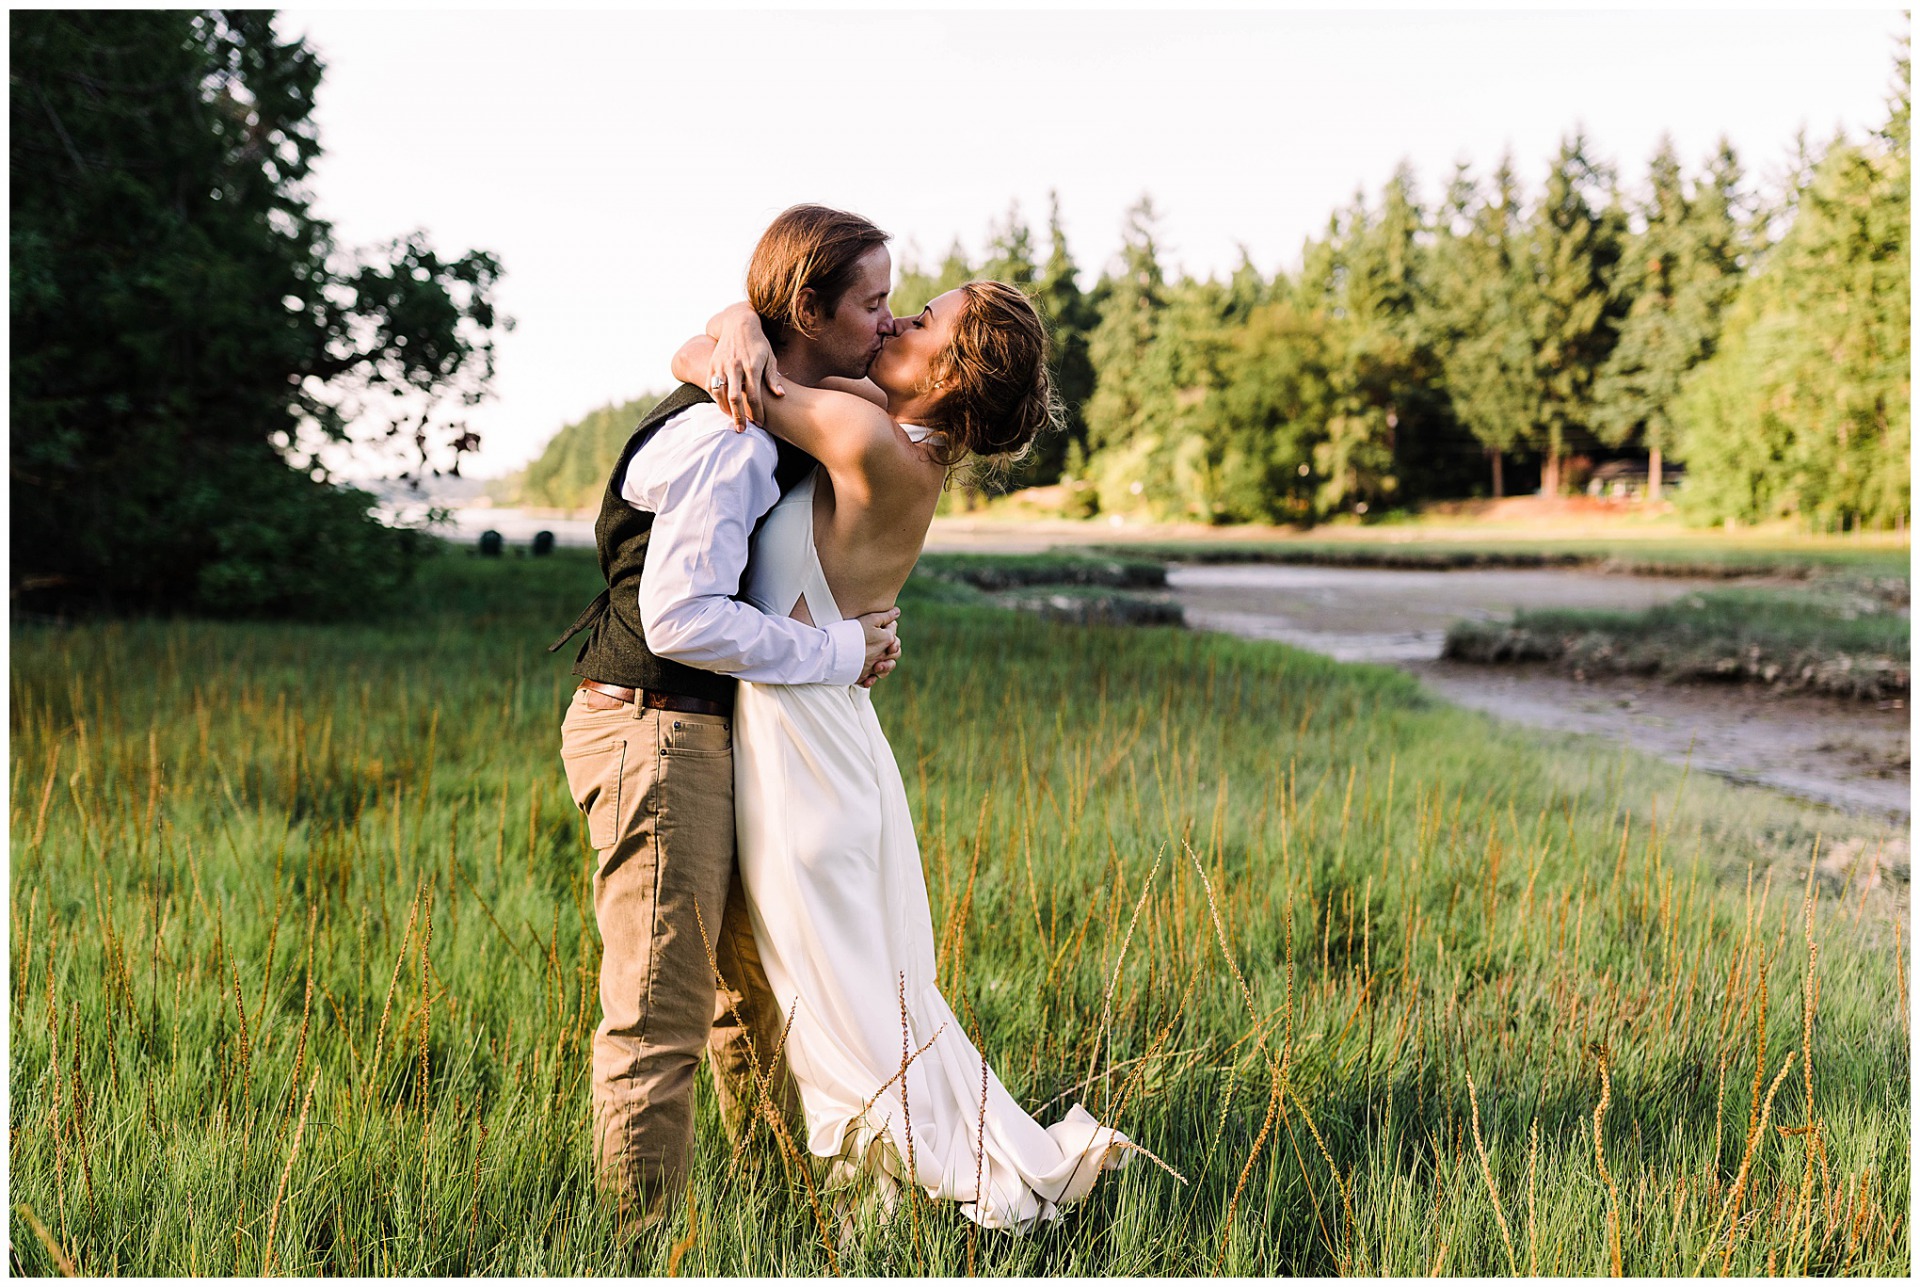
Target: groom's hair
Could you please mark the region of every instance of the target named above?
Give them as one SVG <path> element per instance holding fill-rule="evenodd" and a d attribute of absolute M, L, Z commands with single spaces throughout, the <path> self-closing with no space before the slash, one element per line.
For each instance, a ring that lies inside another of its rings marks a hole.
<path fill-rule="evenodd" d="M 860 215 L 804 203 L 789 208 L 773 220 L 756 245 L 747 270 L 747 296 L 771 345 L 777 349 L 795 334 L 812 335 L 798 319 L 801 291 L 813 289 L 824 316 L 832 317 L 854 280 L 857 263 L 869 250 L 886 244 L 889 236 Z"/>

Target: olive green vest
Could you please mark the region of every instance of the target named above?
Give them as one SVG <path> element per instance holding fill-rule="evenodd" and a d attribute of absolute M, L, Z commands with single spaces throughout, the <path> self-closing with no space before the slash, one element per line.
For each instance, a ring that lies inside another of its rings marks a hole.
<path fill-rule="evenodd" d="M 699 404 L 713 401 L 706 391 L 684 383 L 644 414 L 622 451 L 608 481 L 595 529 L 599 562 L 608 586 L 582 613 L 570 629 L 547 649 L 556 651 L 582 629 L 590 632 L 576 657 L 573 674 L 599 682 L 731 704 L 736 681 L 729 676 L 692 667 L 656 656 L 647 646 L 639 615 L 638 595 L 654 514 L 630 505 L 621 494 L 632 458 L 671 418 Z M 775 472 L 776 483 L 783 494 L 804 478 L 817 462 L 782 440 Z M 739 586 L 730 589 L 737 598 Z"/>

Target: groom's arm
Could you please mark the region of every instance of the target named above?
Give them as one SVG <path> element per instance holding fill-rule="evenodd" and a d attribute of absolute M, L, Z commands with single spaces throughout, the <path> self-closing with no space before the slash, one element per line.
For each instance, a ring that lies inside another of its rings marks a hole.
<path fill-rule="evenodd" d="M 865 631 L 858 620 L 841 621 L 822 629 L 784 617 L 771 616 L 733 598 L 741 585 L 752 529 L 777 500 L 774 441 L 760 430 L 738 435 L 719 408 L 705 405 L 685 411 L 635 455 L 621 491 L 626 501 L 655 514 L 639 591 L 640 617 L 649 649 L 663 658 L 757 683 L 851 685 L 861 676 L 865 663 Z"/>

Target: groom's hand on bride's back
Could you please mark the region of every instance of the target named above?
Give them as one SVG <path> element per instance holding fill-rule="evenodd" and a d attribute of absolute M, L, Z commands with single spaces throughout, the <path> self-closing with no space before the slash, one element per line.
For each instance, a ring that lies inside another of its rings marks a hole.
<path fill-rule="evenodd" d="M 861 624 L 865 641 L 865 666 L 857 682 L 861 687 L 870 688 L 895 667 L 901 651 L 896 626 L 901 611 L 895 607 L 876 612 L 864 614 L 856 618 Z"/>

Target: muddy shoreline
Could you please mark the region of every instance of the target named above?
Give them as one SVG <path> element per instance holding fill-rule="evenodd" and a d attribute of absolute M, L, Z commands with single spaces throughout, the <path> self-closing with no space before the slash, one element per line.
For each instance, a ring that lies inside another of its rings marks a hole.
<path fill-rule="evenodd" d="M 1503 620 L 1518 606 L 1645 608 L 1712 585 L 1689 578 L 1631 576 L 1579 569 L 1421 571 L 1262 565 L 1186 566 L 1169 569 L 1169 596 L 1183 608 L 1190 627 L 1284 642 L 1343 660 L 1390 664 L 1408 671 L 1443 700 L 1536 728 L 1598 737 L 1727 779 L 1876 819 L 1907 824 L 1911 810 L 1910 714 L 1904 701 L 1853 701 L 1799 694 L 1777 694 L 1753 685 L 1680 685 L 1640 676 L 1572 677 L 1538 664 L 1479 665 L 1439 660 L 1447 626 L 1460 619 Z M 1717 583 L 1767 585 L 1766 579 Z"/>

